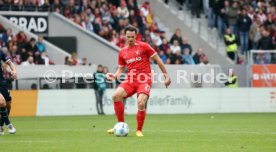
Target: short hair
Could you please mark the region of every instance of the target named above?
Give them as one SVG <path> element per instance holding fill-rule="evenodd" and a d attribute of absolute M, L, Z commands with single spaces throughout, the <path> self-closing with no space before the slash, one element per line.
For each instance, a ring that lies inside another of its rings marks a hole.
<path fill-rule="evenodd" d="M 135 27 L 131 25 L 128 26 L 124 29 L 125 35 L 127 31 L 134 32 L 135 32 L 136 35 L 138 32 L 136 28 L 137 27 Z"/>

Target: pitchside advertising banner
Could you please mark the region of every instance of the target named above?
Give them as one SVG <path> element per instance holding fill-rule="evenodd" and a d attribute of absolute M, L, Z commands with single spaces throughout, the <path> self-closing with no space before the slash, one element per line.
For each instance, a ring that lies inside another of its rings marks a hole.
<path fill-rule="evenodd" d="M 17 25 L 21 28 L 25 30 L 27 30 L 33 33 L 39 34 L 43 34 L 47 35 L 48 33 L 48 19 L 47 15 L 40 14 L 29 15 L 31 14 L 25 15 L 23 14 L 25 13 L 19 14 L 12 14 L 8 13 L 10 14 L 2 14 L 3 16 L 7 18 L 13 23 Z"/>
<path fill-rule="evenodd" d="M 256 89 L 250 88 L 236 88 L 214 89 L 209 89 L 152 89 L 150 98 L 148 102 L 147 109 L 147 114 L 177 114 L 200 113 L 229 113 L 258 112 L 276 112 L 276 89 L 270 88 L 260 88 Z M 12 91 L 13 105 L 12 116 L 50 116 L 83 115 L 97 115 L 96 100 L 94 90 L 50 90 L 28 91 Z M 106 90 L 103 100 L 104 113 L 114 115 L 114 110 L 112 98 L 113 90 Z M 137 99 L 135 95 L 126 101 L 126 105 L 125 114 L 137 114 Z"/>
<path fill-rule="evenodd" d="M 252 65 L 252 86 L 255 87 L 276 87 L 276 65 L 274 64 L 268 64 L 266 65 Z"/>

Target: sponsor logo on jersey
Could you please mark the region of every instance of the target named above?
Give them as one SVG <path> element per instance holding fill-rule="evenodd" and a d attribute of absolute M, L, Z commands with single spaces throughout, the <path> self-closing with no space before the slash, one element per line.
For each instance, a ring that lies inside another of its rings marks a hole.
<path fill-rule="evenodd" d="M 143 59 L 140 57 L 134 57 L 136 58 L 132 58 L 126 61 L 127 65 L 128 64 L 135 62 L 141 61 Z"/>

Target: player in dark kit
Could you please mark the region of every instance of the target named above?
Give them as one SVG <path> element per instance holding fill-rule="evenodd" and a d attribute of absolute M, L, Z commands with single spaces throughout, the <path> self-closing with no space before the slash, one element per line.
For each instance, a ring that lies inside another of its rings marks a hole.
<path fill-rule="evenodd" d="M 10 122 L 9 117 L 10 110 L 11 98 L 9 90 L 8 91 L 6 81 L 3 75 L 3 71 L 1 67 L 0 69 L 0 117 L 1 115 L 0 124 L 0 136 L 3 135 L 4 135 L 4 124 L 6 124 L 8 131 L 10 134 L 14 134 L 16 133 L 16 129 L 14 127 Z M 0 56 L 1 60 L 7 64 L 10 68 L 13 79 L 16 79 L 17 75 L 16 70 L 14 65 L 6 54 L 1 50 L 0 51 Z M 0 61 L 0 65 L 2 68 L 2 65 Z"/>
<path fill-rule="evenodd" d="M 131 96 L 136 93 L 138 101 L 138 110 L 136 118 L 137 120 L 137 125 L 136 136 L 143 137 L 142 130 L 144 122 L 146 115 L 146 103 L 150 95 L 150 91 L 152 83 L 152 76 L 150 64 L 150 59 L 152 59 L 157 63 L 165 78 L 164 84 L 167 88 L 170 85 L 171 81 L 166 69 L 161 59 L 157 54 L 155 50 L 146 43 L 138 41 L 135 41 L 137 32 L 136 28 L 132 26 L 128 26 L 125 30 L 125 37 L 127 44 L 125 47 L 120 50 L 118 60 L 118 64 L 119 68 L 115 74 L 110 73 L 106 75 L 108 79 L 118 79 L 126 67 L 128 70 L 127 74 L 127 78 L 118 87 L 113 95 L 114 107 L 118 122 L 124 122 L 124 106 L 122 101 L 123 99 Z M 113 134 L 115 130 L 112 129 L 108 130 L 108 134 Z"/>

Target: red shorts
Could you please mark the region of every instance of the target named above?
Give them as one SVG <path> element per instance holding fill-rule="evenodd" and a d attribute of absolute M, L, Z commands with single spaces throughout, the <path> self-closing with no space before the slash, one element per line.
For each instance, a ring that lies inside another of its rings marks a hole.
<path fill-rule="evenodd" d="M 137 82 L 139 81 L 135 81 L 131 83 L 128 81 L 124 81 L 118 86 L 121 87 L 126 91 L 127 95 L 125 98 L 131 97 L 133 94 L 137 93 L 137 98 L 139 95 L 139 94 L 143 93 L 148 95 L 149 97 L 150 95 L 151 83 L 146 83 L 148 82 L 142 83 Z"/>

